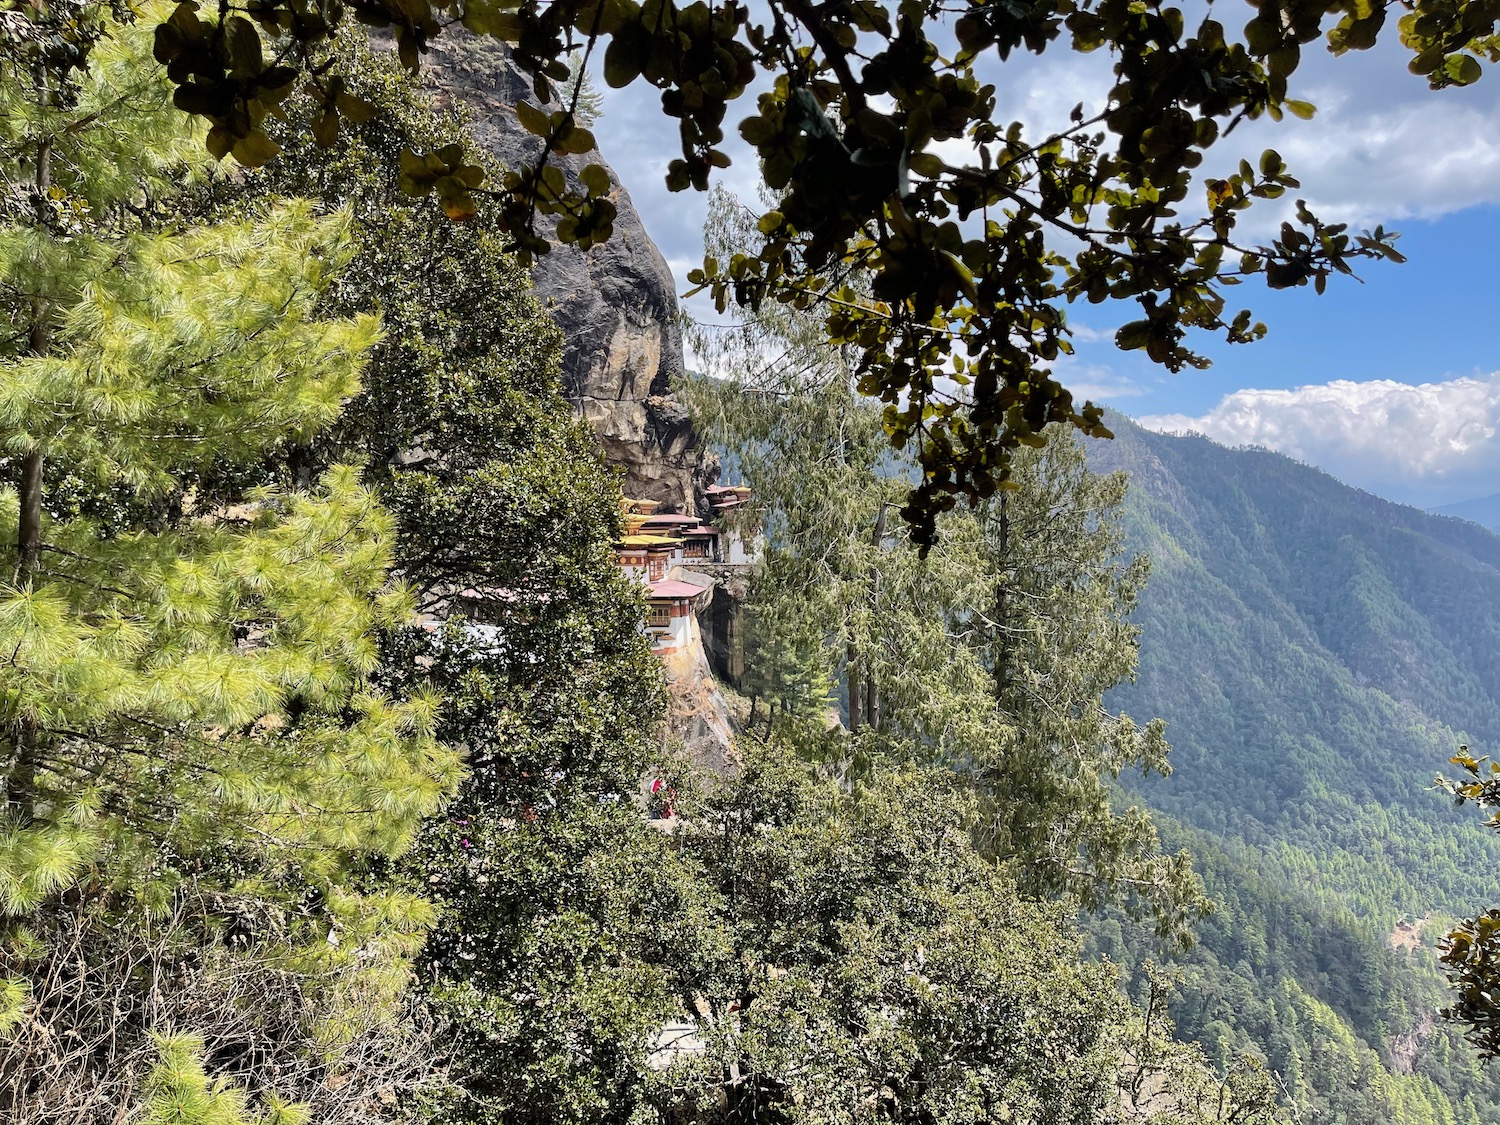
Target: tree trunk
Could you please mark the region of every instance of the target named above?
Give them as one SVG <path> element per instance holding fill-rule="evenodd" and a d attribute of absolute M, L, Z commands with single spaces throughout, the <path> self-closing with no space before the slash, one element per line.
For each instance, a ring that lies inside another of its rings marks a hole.
<path fill-rule="evenodd" d="M 864 717 L 867 724 L 872 730 L 878 731 L 881 726 L 880 698 L 877 679 L 872 668 L 867 668 L 865 678 L 865 694 Z M 871 543 L 877 551 L 883 548 L 883 542 L 886 535 L 886 504 L 881 502 L 871 533 Z M 871 574 L 869 596 L 872 622 L 877 615 L 880 584 L 879 566 L 873 566 Z"/>
<path fill-rule="evenodd" d="M 18 491 L 20 503 L 17 550 L 18 579 L 21 584 L 28 581 L 40 566 L 42 477 L 44 465 L 44 458 L 41 448 L 37 447 L 28 452 L 22 460 Z"/>
<path fill-rule="evenodd" d="M 1010 653 L 1008 611 L 1009 532 L 1008 493 L 1000 491 L 998 501 L 998 543 L 995 588 L 995 602 L 996 638 L 994 674 L 996 702 L 999 707 L 1005 706 L 1008 696 Z"/>
<path fill-rule="evenodd" d="M 15 584 L 31 586 L 40 567 L 42 542 L 41 530 L 44 452 L 39 438 L 33 437 L 37 443 L 22 458 L 17 484 L 19 504 Z M 16 812 L 22 824 L 30 823 L 34 817 L 35 787 L 39 733 L 36 718 L 23 712 L 15 717 L 12 730 L 13 752 L 11 766 L 5 778 L 6 804 Z M 28 332 L 29 354 L 42 357 L 50 348 L 49 304 L 43 296 L 37 294 L 30 302 L 31 321 Z M 38 201 L 45 200 L 51 184 L 52 143 L 44 138 L 37 146 L 34 187 Z M 44 91 L 46 87 L 44 70 L 38 73 L 38 87 Z"/>
<path fill-rule="evenodd" d="M 44 452 L 39 442 L 23 457 L 18 485 L 19 512 L 17 554 L 17 584 L 27 581 L 39 567 L 41 546 L 41 510 Z M 28 354 L 41 357 L 50 349 L 49 303 L 40 294 L 30 300 L 31 321 L 28 332 Z M 44 138 L 37 146 L 34 189 L 38 200 L 44 200 L 51 185 L 52 144 Z"/>
<path fill-rule="evenodd" d="M 863 695 L 859 651 L 852 639 L 847 642 L 846 653 L 846 677 L 848 698 L 849 730 L 851 734 L 858 734 L 863 726 Z"/>

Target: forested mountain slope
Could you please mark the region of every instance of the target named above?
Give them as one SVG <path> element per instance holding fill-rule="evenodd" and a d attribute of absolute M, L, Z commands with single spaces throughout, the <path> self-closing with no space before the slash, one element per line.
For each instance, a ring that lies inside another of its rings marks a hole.
<path fill-rule="evenodd" d="M 1152 557 L 1152 578 L 1135 618 L 1143 632 L 1138 682 L 1118 690 L 1113 701 L 1138 716 L 1160 715 L 1168 720 L 1176 776 L 1147 790 L 1151 803 L 1187 823 L 1262 850 L 1266 859 L 1301 877 L 1338 871 L 1338 889 L 1390 914 L 1465 907 L 1494 893 L 1500 882 L 1478 859 L 1500 860 L 1500 849 L 1429 787 L 1461 740 L 1483 752 L 1500 742 L 1500 538 L 1468 522 L 1429 515 L 1347 487 L 1326 474 L 1268 451 L 1226 449 L 1201 438 L 1153 434 L 1119 419 L 1115 441 L 1089 443 L 1094 465 L 1131 472 L 1128 524 L 1131 547 Z M 1317 872 L 1302 872 L 1300 848 L 1319 850 Z"/>
<path fill-rule="evenodd" d="M 1474 1092 L 1481 1118 L 1493 1104 L 1470 1058 L 1445 1034 L 1429 1037 L 1430 1013 L 1442 1001 L 1426 951 L 1401 956 L 1386 947 L 1399 919 L 1472 912 L 1500 900 L 1500 843 L 1431 786 L 1461 741 L 1483 754 L 1500 747 L 1500 538 L 1473 524 L 1397 506 L 1267 450 L 1229 450 L 1200 437 L 1152 434 L 1115 415 L 1115 441 L 1088 443 L 1092 466 L 1131 473 L 1127 520 L 1129 546 L 1150 556 L 1153 574 L 1133 620 L 1143 629 L 1139 677 L 1110 695 L 1110 702 L 1137 717 L 1166 718 L 1175 772 L 1169 779 L 1134 783 L 1180 844 L 1192 848 L 1221 912 L 1204 926 L 1173 1011 L 1182 1031 L 1222 1054 L 1254 1042 L 1313 1109 L 1313 1120 L 1344 1120 L 1340 1089 L 1378 1089 L 1393 1072 L 1432 1074 L 1457 1104 Z M 1106 925 L 1100 946 L 1126 960 L 1148 952 L 1126 926 L 1120 941 Z M 1309 1065 L 1343 1054 L 1360 1080 L 1312 1074 Z M 1431 1089 L 1400 1120 L 1444 1120 Z"/>

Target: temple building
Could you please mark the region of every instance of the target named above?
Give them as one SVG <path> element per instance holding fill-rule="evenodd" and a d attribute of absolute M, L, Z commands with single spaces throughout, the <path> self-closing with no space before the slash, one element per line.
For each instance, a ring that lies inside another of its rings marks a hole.
<path fill-rule="evenodd" d="M 651 639 L 653 652 L 663 656 L 683 651 L 698 643 L 698 615 L 710 605 L 716 581 L 711 575 L 693 570 L 695 566 L 717 567 L 726 564 L 742 564 L 754 558 L 740 535 L 688 515 L 656 514 L 657 503 L 626 498 L 623 502 L 624 534 L 615 544 L 620 568 L 646 585 L 649 606 L 644 628 Z M 743 487 L 709 489 L 710 505 L 717 514 L 748 502 L 750 489 Z"/>

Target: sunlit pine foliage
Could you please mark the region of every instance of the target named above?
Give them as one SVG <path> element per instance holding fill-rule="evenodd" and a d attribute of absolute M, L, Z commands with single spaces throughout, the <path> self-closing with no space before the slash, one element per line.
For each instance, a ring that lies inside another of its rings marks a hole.
<path fill-rule="evenodd" d="M 0 204 L 0 299 L 12 332 L 0 342 L 0 639 L 5 669 L 0 681 L 0 941 L 4 944 L 6 1040 L 0 1041 L 0 1106 L 24 1121 L 77 1113 L 129 1096 L 157 1051 L 142 1032 L 201 1030 L 209 1053 L 226 1060 L 214 1028 L 250 1036 L 229 1062 L 256 1104 L 271 1105 L 277 1073 L 300 1096 L 387 1022 L 431 913 L 421 900 L 367 883 L 372 864 L 399 854 L 460 778 L 457 758 L 434 739 L 435 700 L 419 691 L 390 695 L 374 683 L 384 633 L 410 620 L 413 596 L 391 578 L 395 524 L 350 465 L 331 465 L 314 476 L 279 471 L 359 391 L 361 366 L 380 334 L 373 316 L 321 317 L 320 298 L 351 253 L 347 216 L 269 200 L 231 221 L 192 224 L 173 211 L 179 189 L 200 174 L 185 159 L 198 140 L 171 104 L 171 88 L 150 57 L 150 30 L 85 6 L 64 14 L 98 28 L 85 70 L 20 38 L 0 46 L 0 160 L 8 190 Z M 127 975 L 103 981 L 90 974 L 107 964 Z M 159 981 L 140 969 L 166 959 Z"/>

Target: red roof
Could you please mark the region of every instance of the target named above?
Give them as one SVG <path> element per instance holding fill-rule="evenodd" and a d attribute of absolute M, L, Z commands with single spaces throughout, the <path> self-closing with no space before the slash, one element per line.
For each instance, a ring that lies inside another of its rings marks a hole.
<path fill-rule="evenodd" d="M 654 600 L 686 600 L 694 598 L 704 591 L 705 587 L 701 587 L 681 581 L 668 579 L 649 584 L 649 596 Z"/>

